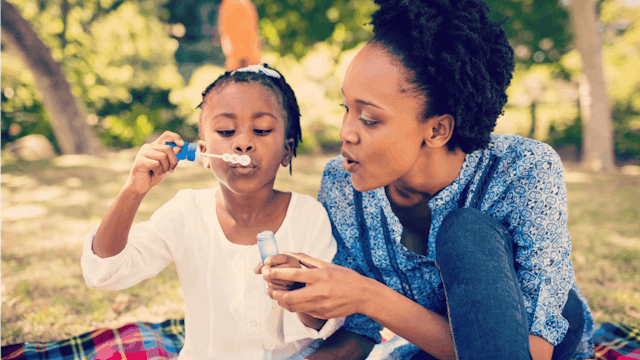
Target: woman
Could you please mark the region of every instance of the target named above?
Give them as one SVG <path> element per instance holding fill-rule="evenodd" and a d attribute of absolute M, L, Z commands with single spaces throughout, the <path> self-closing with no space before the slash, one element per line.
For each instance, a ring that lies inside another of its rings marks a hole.
<path fill-rule="evenodd" d="M 555 359 L 586 358 L 592 356 L 593 319 L 587 303 L 576 286 L 570 254 L 571 243 L 567 228 L 566 190 L 561 159 L 548 145 L 518 136 L 490 134 L 507 100 L 505 92 L 512 78 L 513 52 L 501 27 L 489 19 L 489 7 L 480 0 L 448 0 L 430 1 L 379 1 L 380 9 L 373 15 L 374 39 L 359 52 L 349 66 L 343 84 L 345 113 L 341 130 L 342 154 L 326 165 L 318 198 L 329 214 L 339 250 L 331 265 L 301 254 L 293 255 L 309 269 L 270 268 L 282 260 L 271 258 L 261 273 L 270 284 L 269 295 L 291 312 L 306 312 L 323 319 L 347 316 L 344 326 L 313 356 L 317 358 L 363 358 L 378 341 L 383 325 L 411 343 L 393 351 L 398 358 L 433 359 Z M 287 291 L 276 286 L 280 280 L 307 283 L 303 289 Z"/>

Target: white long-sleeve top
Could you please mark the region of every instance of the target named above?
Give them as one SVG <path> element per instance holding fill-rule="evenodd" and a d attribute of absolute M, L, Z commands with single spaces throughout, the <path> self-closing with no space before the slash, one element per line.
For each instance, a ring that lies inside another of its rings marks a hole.
<path fill-rule="evenodd" d="M 209 359 L 285 359 L 303 348 L 314 338 L 328 338 L 341 324 L 344 319 L 331 319 L 319 331 L 306 327 L 299 319 L 297 314 L 286 311 L 266 295 L 266 282 L 252 271 L 261 260 L 257 245 L 246 246 L 232 243 L 225 237 L 217 217 L 215 195 L 219 188 L 202 190 L 182 190 L 172 199 L 158 209 L 149 220 L 132 226 L 125 248 L 117 255 L 103 259 L 93 253 L 92 244 L 98 227 L 86 234 L 81 262 L 83 275 L 88 286 L 95 289 L 118 290 L 128 288 L 156 275 L 174 261 L 183 291 L 185 303 L 185 343 L 178 360 Z M 279 251 L 301 252 L 330 263 L 336 252 L 336 243 L 332 235 L 328 216 L 321 204 L 311 197 L 293 192 L 284 221 L 275 234 Z"/>

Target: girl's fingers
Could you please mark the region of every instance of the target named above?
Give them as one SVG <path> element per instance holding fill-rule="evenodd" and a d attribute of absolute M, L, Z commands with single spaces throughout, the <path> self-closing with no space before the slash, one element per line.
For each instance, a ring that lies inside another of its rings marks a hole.
<path fill-rule="evenodd" d="M 165 131 L 164 133 L 159 136 L 157 140 L 152 143 L 157 144 L 165 145 L 166 142 L 174 142 L 176 145 L 181 147 L 184 146 L 184 142 L 179 134 L 169 131 Z"/>
<path fill-rule="evenodd" d="M 257 274 L 261 274 L 262 272 L 263 264 L 261 261 L 254 269 L 254 273 Z"/>
<path fill-rule="evenodd" d="M 160 165 L 161 165 L 163 173 L 169 171 L 171 168 L 171 164 L 169 159 L 169 155 L 166 152 L 159 150 L 154 149 L 146 154 L 146 158 L 157 161 Z"/>

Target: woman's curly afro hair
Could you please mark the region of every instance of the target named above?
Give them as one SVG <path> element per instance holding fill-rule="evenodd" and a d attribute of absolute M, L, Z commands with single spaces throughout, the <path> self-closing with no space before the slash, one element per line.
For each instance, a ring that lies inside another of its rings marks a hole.
<path fill-rule="evenodd" d="M 426 96 L 427 100 L 424 118 L 450 113 L 455 119 L 454 133 L 448 144 L 449 149 L 459 148 L 466 153 L 487 147 L 490 136 L 507 100 L 506 90 L 510 83 L 514 66 L 513 52 L 502 26 L 489 18 L 489 6 L 481 0 L 375 0 L 380 7 L 372 16 L 374 35 L 372 42 L 379 43 L 410 71 L 408 80 L 418 92 Z"/>

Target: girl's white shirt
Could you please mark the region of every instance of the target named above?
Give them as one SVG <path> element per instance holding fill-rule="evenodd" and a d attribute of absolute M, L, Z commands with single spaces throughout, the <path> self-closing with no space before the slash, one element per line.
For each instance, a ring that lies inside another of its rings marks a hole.
<path fill-rule="evenodd" d="M 86 283 L 91 288 L 109 290 L 126 289 L 156 275 L 173 261 L 183 290 L 185 305 L 185 343 L 178 360 L 207 359 L 285 359 L 298 352 L 314 339 L 328 337 L 342 325 L 344 318 L 329 320 L 319 331 L 306 327 L 299 319 L 297 314 L 286 311 L 266 295 L 266 283 L 261 276 L 253 273 L 253 269 L 261 260 L 257 245 L 240 245 L 232 243 L 226 238 L 217 217 L 215 195 L 219 188 L 202 190 L 180 190 L 175 197 L 159 208 L 148 221 L 132 226 L 125 248 L 118 255 L 102 259 L 92 252 L 92 243 L 98 227 L 94 228 L 85 237 L 81 266 Z M 337 250 L 327 213 L 321 204 L 311 197 L 293 192 L 284 220 L 275 235 L 279 251 L 300 252 L 330 263 Z"/>

